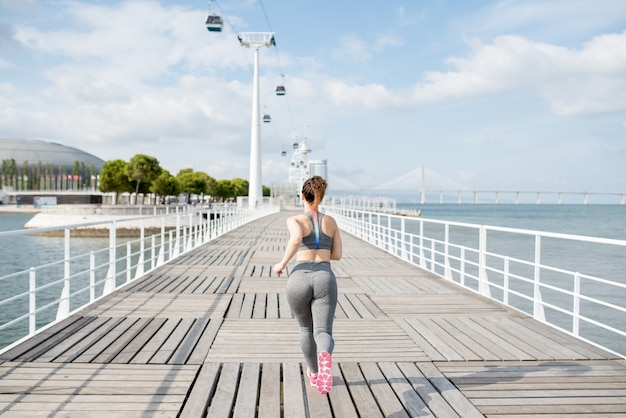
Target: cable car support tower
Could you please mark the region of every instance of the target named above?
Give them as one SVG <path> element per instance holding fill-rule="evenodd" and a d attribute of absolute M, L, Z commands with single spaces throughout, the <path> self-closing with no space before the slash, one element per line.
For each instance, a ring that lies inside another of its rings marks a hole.
<path fill-rule="evenodd" d="M 262 47 L 268 47 L 275 46 L 274 33 L 270 32 L 249 32 L 238 34 L 238 38 L 242 46 L 249 48 L 254 48 L 254 65 L 253 88 L 251 135 L 250 166 L 248 204 L 250 208 L 256 207 L 258 203 L 262 201 L 261 150 L 260 127 L 260 99 L 259 76 L 259 49 Z"/>

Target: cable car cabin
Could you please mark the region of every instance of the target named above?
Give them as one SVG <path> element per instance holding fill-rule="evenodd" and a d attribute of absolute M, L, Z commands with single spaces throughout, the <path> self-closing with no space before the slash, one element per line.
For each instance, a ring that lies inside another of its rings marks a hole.
<path fill-rule="evenodd" d="M 215 32 L 221 32 L 222 30 L 222 20 L 220 16 L 216 14 L 209 14 L 206 21 L 206 26 L 208 31 Z"/>
<path fill-rule="evenodd" d="M 292 145 L 293 149 L 297 149 L 299 146 L 300 145 L 296 142 L 295 141 Z"/>
<path fill-rule="evenodd" d="M 271 122 L 271 118 L 269 114 L 265 114 L 263 117 L 263 121 L 264 123 L 268 123 Z"/>
<path fill-rule="evenodd" d="M 285 157 L 287 154 L 288 153 L 284 150 L 281 152 L 281 156 Z"/>
<path fill-rule="evenodd" d="M 285 87 L 282 85 L 278 85 L 276 88 L 276 95 L 279 96 L 284 96 L 286 92 Z"/>

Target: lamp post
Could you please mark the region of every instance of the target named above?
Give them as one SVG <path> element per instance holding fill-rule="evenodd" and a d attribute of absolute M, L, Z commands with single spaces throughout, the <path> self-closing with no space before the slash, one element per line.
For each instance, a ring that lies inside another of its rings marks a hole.
<path fill-rule="evenodd" d="M 242 46 L 250 48 L 254 48 L 254 65 L 253 88 L 251 135 L 250 168 L 248 202 L 250 208 L 256 207 L 257 203 L 262 200 L 261 150 L 260 131 L 260 110 L 259 77 L 259 49 L 264 46 L 268 47 L 275 45 L 274 34 L 270 32 L 248 32 L 239 34 L 238 38 Z"/>

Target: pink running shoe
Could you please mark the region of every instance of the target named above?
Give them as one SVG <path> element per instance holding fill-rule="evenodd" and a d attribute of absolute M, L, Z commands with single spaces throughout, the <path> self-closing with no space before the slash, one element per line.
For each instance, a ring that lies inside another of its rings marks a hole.
<path fill-rule="evenodd" d="M 311 386 L 313 387 L 317 387 L 317 381 L 318 375 L 312 375 L 309 368 L 307 368 L 307 375 L 310 381 Z"/>
<path fill-rule="evenodd" d="M 331 390 L 333 383 L 332 370 L 331 372 L 332 364 L 332 360 L 331 356 L 328 352 L 324 351 L 318 355 L 318 373 L 316 381 L 316 385 L 317 389 L 320 394 L 327 394 Z"/>

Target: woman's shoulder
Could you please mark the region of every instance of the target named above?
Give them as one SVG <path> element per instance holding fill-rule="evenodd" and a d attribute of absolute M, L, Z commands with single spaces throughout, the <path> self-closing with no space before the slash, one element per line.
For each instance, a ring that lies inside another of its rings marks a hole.
<path fill-rule="evenodd" d="M 287 218 L 287 222 L 294 222 L 301 223 L 309 218 L 304 214 L 297 214 L 299 215 L 294 215 Z"/>

